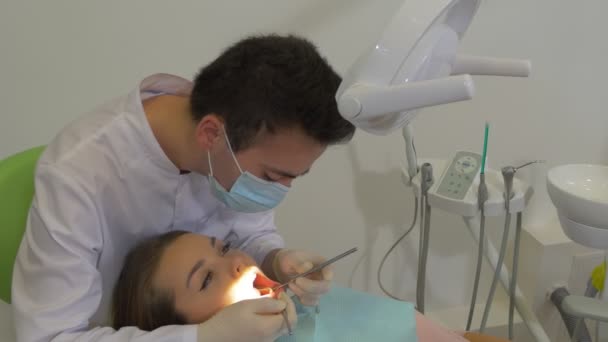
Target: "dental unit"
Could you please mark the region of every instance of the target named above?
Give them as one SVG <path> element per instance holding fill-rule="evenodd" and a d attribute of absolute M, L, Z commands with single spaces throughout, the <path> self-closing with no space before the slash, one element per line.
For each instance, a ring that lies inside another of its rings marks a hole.
<path fill-rule="evenodd" d="M 498 280 L 511 295 L 509 326 L 509 336 L 513 334 L 513 316 L 516 309 L 536 341 L 548 342 L 549 338 L 516 284 L 516 274 L 510 275 L 502 265 L 505 256 L 506 242 L 512 214 L 517 214 L 517 235 L 521 230 L 521 216 L 533 192 L 530 186 L 513 177 L 517 168 L 509 167 L 499 171 L 485 168 L 488 137 L 488 127 L 485 134 L 483 155 L 467 151 L 458 151 L 448 160 L 418 159 L 414 145 L 412 122 L 421 108 L 471 100 L 475 91 L 472 75 L 527 77 L 531 68 L 530 61 L 457 54 L 456 50 L 480 5 L 479 0 L 411 0 L 405 2 L 385 28 L 380 38 L 363 53 L 346 73 L 336 95 L 339 110 L 342 116 L 367 133 L 383 136 L 401 128 L 405 144 L 406 166 L 403 171 L 403 182 L 414 189 L 416 207 L 413 224 L 391 247 L 390 252 L 415 226 L 417 215 L 420 215 L 420 232 L 416 308 L 424 314 L 425 308 L 425 286 L 431 215 L 432 207 L 462 216 L 475 241 L 479 244 L 478 259 L 484 254 L 495 271 L 490 293 L 485 308 L 480 331 L 484 329 Z M 485 217 L 505 215 L 505 225 L 500 253 L 485 236 Z M 471 328 L 478 286 L 481 260 L 478 260 L 473 296 L 466 327 Z M 514 261 L 516 266 L 519 246 L 515 246 Z M 378 276 L 386 258 L 387 254 L 381 263 Z M 434 172 L 441 176 L 434 180 Z"/>

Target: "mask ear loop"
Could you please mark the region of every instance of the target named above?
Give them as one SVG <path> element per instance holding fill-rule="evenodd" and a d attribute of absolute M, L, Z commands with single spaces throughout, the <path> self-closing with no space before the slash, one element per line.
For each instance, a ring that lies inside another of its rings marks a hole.
<path fill-rule="evenodd" d="M 213 177 L 213 169 L 211 161 L 210 151 L 208 149 L 208 161 L 210 172 L 210 176 Z"/>
<path fill-rule="evenodd" d="M 238 162 L 231 146 L 231 144 L 228 138 L 227 133 L 225 129 L 225 127 L 223 124 L 222 129 L 223 130 L 225 137 L 225 139 L 227 143 L 229 150 L 230 151 L 234 161 L 242 175 L 243 172 Z"/>

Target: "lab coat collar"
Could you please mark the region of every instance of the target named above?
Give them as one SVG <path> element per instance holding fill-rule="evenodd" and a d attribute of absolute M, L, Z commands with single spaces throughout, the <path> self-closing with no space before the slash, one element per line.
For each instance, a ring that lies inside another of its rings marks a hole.
<path fill-rule="evenodd" d="M 178 76 L 169 74 L 159 73 L 147 77 L 142 80 L 137 88 L 130 93 L 127 100 L 128 112 L 135 113 L 136 121 L 136 129 L 150 158 L 156 165 L 174 175 L 179 175 L 180 171 L 167 156 L 155 137 L 145 114 L 142 101 L 150 97 L 161 94 L 166 94 L 186 96 L 190 95 L 192 88 L 192 82 Z"/>

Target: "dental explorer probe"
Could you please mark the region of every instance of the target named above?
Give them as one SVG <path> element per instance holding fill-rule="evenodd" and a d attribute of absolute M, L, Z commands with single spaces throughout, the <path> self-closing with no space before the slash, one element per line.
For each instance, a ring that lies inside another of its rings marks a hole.
<path fill-rule="evenodd" d="M 323 262 L 309 270 L 291 277 L 285 282 L 272 288 L 273 292 L 281 288 L 286 286 L 295 279 L 309 275 L 316 272 L 333 263 L 357 251 L 358 250 L 357 246 L 347 251 L 324 262 Z"/>
<path fill-rule="evenodd" d="M 281 312 L 288 330 L 288 335 L 292 336 L 293 335 L 293 331 L 290 323 L 289 322 L 286 310 L 284 310 Z"/>

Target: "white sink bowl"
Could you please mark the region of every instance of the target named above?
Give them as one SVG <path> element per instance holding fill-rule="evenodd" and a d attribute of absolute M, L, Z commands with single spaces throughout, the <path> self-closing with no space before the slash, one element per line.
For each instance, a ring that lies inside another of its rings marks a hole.
<path fill-rule="evenodd" d="M 579 243 L 593 248 L 608 249 L 608 166 L 584 164 L 571 164 L 556 167 L 548 171 L 547 186 L 550 197 L 557 209 L 561 224 L 564 231 L 571 239 Z"/>

